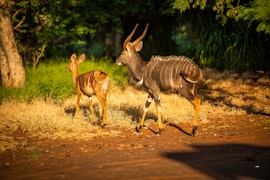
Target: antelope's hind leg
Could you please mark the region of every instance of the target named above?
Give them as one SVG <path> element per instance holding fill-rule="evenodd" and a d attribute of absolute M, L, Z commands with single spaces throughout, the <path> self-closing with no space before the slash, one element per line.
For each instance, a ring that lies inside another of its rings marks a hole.
<path fill-rule="evenodd" d="M 195 96 L 193 101 L 191 101 L 194 106 L 194 118 L 193 125 L 192 136 L 195 136 L 196 132 L 198 128 L 198 113 L 200 106 L 201 101 L 200 98 L 199 98 L 196 96 Z"/>
<path fill-rule="evenodd" d="M 89 109 L 91 114 L 92 120 L 91 120 L 93 125 L 96 125 L 96 120 L 93 109 L 92 102 L 92 96 L 90 96 L 88 97 L 89 101 Z"/>
<path fill-rule="evenodd" d="M 200 106 L 201 100 L 195 94 L 195 92 L 196 84 L 185 82 L 181 78 L 179 82 L 180 85 L 179 86 L 177 89 L 177 92 L 187 99 L 187 100 L 191 102 L 194 107 L 194 114 L 193 127 L 191 135 L 194 136 L 195 136 L 196 132 L 198 128 L 198 113 Z"/>
<path fill-rule="evenodd" d="M 158 120 L 158 129 L 157 134 L 160 134 L 163 130 L 164 127 L 163 122 L 161 116 L 161 106 L 160 101 L 160 97 L 159 95 L 156 99 L 155 97 L 155 102 L 157 114 Z"/>
<path fill-rule="evenodd" d="M 91 121 L 93 125 L 96 125 L 97 124 L 96 119 L 93 108 L 93 105 L 92 96 L 88 96 L 89 102 L 89 108 L 91 116 Z"/>
<path fill-rule="evenodd" d="M 102 126 L 100 127 L 105 127 L 107 125 L 106 112 L 107 111 L 106 108 L 107 110 L 106 105 L 106 94 L 99 93 L 97 90 L 96 95 L 98 99 L 101 104 L 102 108 L 102 121 L 100 125 Z"/>

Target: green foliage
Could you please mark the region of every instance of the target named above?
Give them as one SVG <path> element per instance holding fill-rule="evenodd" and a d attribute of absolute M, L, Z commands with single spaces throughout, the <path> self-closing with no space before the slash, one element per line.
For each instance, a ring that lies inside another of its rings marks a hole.
<path fill-rule="evenodd" d="M 239 13 L 234 17 L 237 19 L 243 19 L 247 21 L 249 21 L 250 24 L 258 22 L 257 23 L 257 28 L 256 28 L 258 32 L 262 31 L 268 34 L 270 34 L 270 1 L 268 0 L 255 0 L 250 2 L 250 7 L 239 6 Z"/>
<path fill-rule="evenodd" d="M 35 98 L 43 98 L 45 99 L 50 98 L 59 101 L 76 94 L 72 80 L 72 72 L 66 71 L 66 67 L 70 60 L 65 58 L 58 58 L 56 59 L 52 59 L 46 62 L 40 63 L 34 71 L 31 67 L 26 68 L 26 77 L 27 81 L 25 88 L 11 89 L 7 89 L 1 86 L 0 87 L 0 102 L 6 99 L 15 99 L 19 101 L 30 101 Z M 110 59 L 105 57 L 100 59 L 96 59 L 92 57 L 90 59 L 86 59 L 84 63 L 80 64 L 80 73 L 87 72 L 95 69 L 99 69 L 109 74 L 111 80 L 109 89 L 116 88 L 124 88 L 127 84 L 126 71 L 123 66 L 118 66 Z"/>
<path fill-rule="evenodd" d="M 173 8 L 178 10 L 182 13 L 188 9 L 189 9 L 192 4 L 193 9 L 199 7 L 203 10 L 206 8 L 211 9 L 216 12 L 216 19 L 220 20 L 221 24 L 223 25 L 227 23 L 229 18 L 233 18 L 237 21 L 242 20 L 248 21 L 250 24 L 255 23 L 257 26 L 257 31 L 259 32 L 261 31 L 267 34 L 270 34 L 270 0 L 253 0 L 248 2 L 237 0 L 239 1 L 233 0 L 218 0 L 213 3 L 212 1 L 202 0 L 176 0 L 173 4 Z"/>
<path fill-rule="evenodd" d="M 190 1 L 188 0 L 174 0 L 176 1 L 172 4 L 173 6 L 173 8 L 177 9 L 182 13 L 188 9 L 190 9 Z"/>
<path fill-rule="evenodd" d="M 200 58 L 201 65 L 219 68 L 231 68 L 238 69 L 242 71 L 254 69 L 265 69 L 269 68 L 267 57 L 269 56 L 268 49 L 270 40 L 268 35 L 270 31 L 269 22 L 270 14 L 270 10 L 269 0 L 254 0 L 250 1 L 222 0 L 213 1 L 201 0 L 148 0 L 144 1 L 126 0 L 118 0 L 114 1 L 104 0 L 97 1 L 91 0 L 50 0 L 46 1 L 40 0 L 22 0 L 16 2 L 13 11 L 13 24 L 17 43 L 21 55 L 26 65 L 32 64 L 40 56 L 46 60 L 57 57 L 66 57 L 73 53 L 85 53 L 96 57 L 109 56 L 115 57 L 120 54 L 123 40 L 130 32 L 137 21 L 141 24 L 134 36 L 141 32 L 147 22 L 151 23 L 144 41 L 144 47 L 141 52 L 143 59 L 147 60 L 152 55 L 184 55 L 194 58 Z M 177 8 L 181 13 L 180 17 L 177 13 Z M 41 51 L 45 48 L 44 57 Z"/>
<path fill-rule="evenodd" d="M 205 8 L 207 0 L 174 0 L 176 1 L 172 3 L 174 9 L 177 9 L 182 13 L 188 9 L 190 9 L 191 3 L 192 5 L 192 7 L 195 8 L 199 7 L 203 10 Z"/>
<path fill-rule="evenodd" d="M 179 9 L 183 16 L 188 16 L 191 26 L 186 31 L 186 37 L 181 39 L 182 46 L 186 44 L 186 47 L 195 45 L 196 51 L 195 57 L 199 57 L 201 65 L 221 69 L 233 69 L 240 72 L 258 70 L 269 70 L 270 66 L 268 60 L 270 53 L 268 49 L 270 40 L 267 28 L 267 21 L 269 23 L 269 1 L 259 0 L 255 0 L 250 3 L 243 3 L 240 1 L 227 0 L 225 1 L 219 0 L 214 3 L 209 1 L 204 6 L 203 4 L 199 5 L 204 11 L 193 9 L 185 13 L 186 8 Z M 174 8 L 179 8 L 180 3 L 188 3 L 194 7 L 195 1 L 176 0 L 174 4 Z M 257 33 L 260 31 L 259 27 L 262 27 L 264 33 Z M 218 19 L 220 23 L 216 23 Z"/>
<path fill-rule="evenodd" d="M 197 47 L 197 52 L 200 56 L 200 61 L 201 65 L 220 69 L 224 69 L 224 68 L 237 70 L 239 72 L 259 70 L 265 70 L 270 69 L 270 66 L 268 62 L 268 58 L 270 54 L 267 50 L 265 46 L 265 34 L 260 35 L 252 31 L 239 23 L 232 22 L 224 26 L 218 24 L 202 28 L 199 41 Z M 234 31 L 231 31 L 232 26 Z"/>
<path fill-rule="evenodd" d="M 49 58 L 66 56 L 75 52 L 92 54 L 96 57 L 112 55 L 114 56 L 118 55 L 121 47 L 115 41 L 120 42 L 121 35 L 126 22 L 131 28 L 138 20 L 147 19 L 147 21 L 153 17 L 170 15 L 176 12 L 170 6 L 172 0 L 163 1 L 163 0 L 132 1 L 122 0 L 113 1 L 105 0 L 90 0 L 86 1 L 82 0 L 77 1 L 73 0 L 35 0 L 31 1 L 27 0 L 21 0 L 15 4 L 13 11 L 13 25 L 16 27 L 15 34 L 20 53 L 25 61 L 32 63 L 33 59 L 36 59 L 41 52 L 41 47 L 46 47 L 44 57 Z"/>
<path fill-rule="evenodd" d="M 188 30 L 188 29 L 192 28 L 187 24 L 181 26 L 179 26 L 172 35 L 172 39 L 174 40 L 178 47 L 178 53 L 182 55 L 184 54 L 184 55 L 189 57 L 193 57 L 196 51 L 196 45 L 193 41 L 192 37 L 191 36 L 192 32 Z"/>

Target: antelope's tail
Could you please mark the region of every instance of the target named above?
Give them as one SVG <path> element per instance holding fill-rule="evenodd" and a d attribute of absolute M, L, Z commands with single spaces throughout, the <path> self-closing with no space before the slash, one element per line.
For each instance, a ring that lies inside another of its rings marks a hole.
<path fill-rule="evenodd" d="M 106 73 L 99 70 L 95 70 L 94 73 L 95 80 L 99 82 L 103 82 L 105 79 L 109 79 L 108 73 L 107 75 Z"/>
<path fill-rule="evenodd" d="M 198 83 L 202 78 L 202 72 L 200 68 L 196 65 L 194 64 L 190 64 L 190 67 L 185 69 L 184 71 L 180 72 L 180 75 L 187 81 L 191 83 Z"/>

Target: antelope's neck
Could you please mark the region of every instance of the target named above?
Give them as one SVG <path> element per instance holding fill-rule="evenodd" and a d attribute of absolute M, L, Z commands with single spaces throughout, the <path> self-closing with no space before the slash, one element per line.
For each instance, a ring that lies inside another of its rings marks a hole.
<path fill-rule="evenodd" d="M 139 60 L 138 60 L 131 64 L 130 68 L 129 66 L 129 72 L 130 70 L 132 77 L 133 75 L 133 78 L 139 81 L 142 79 L 143 72 L 145 64 L 140 58 Z"/>
<path fill-rule="evenodd" d="M 76 79 L 78 75 L 78 68 L 75 68 L 72 72 L 72 77 L 74 85 L 76 85 Z"/>

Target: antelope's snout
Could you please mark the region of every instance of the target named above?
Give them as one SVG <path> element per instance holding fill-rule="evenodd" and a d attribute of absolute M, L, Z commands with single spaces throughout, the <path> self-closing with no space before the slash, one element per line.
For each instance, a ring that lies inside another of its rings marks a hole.
<path fill-rule="evenodd" d="M 70 71 L 70 69 L 68 65 L 66 68 L 66 71 Z"/>
<path fill-rule="evenodd" d="M 118 65 L 122 65 L 121 56 L 116 59 L 116 64 Z"/>

